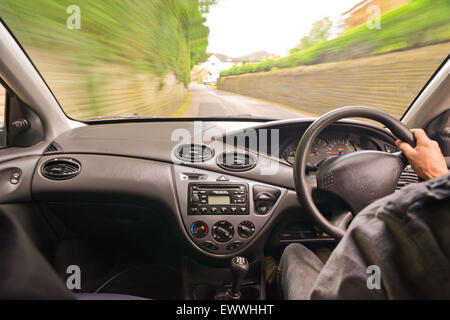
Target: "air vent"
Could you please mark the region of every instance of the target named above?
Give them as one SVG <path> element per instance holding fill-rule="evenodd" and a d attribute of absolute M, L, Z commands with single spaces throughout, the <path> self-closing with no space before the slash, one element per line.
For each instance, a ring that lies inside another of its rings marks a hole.
<path fill-rule="evenodd" d="M 63 151 L 62 150 L 62 149 L 57 143 L 53 142 L 45 149 L 44 154 L 49 154 L 59 152 Z"/>
<path fill-rule="evenodd" d="M 41 170 L 42 173 L 46 178 L 54 180 L 64 180 L 72 178 L 76 176 L 80 172 L 81 166 L 79 162 L 73 159 L 69 158 L 58 158 L 56 159 L 52 159 L 44 163 Z"/>
<path fill-rule="evenodd" d="M 226 152 L 228 153 L 223 153 L 217 157 L 217 165 L 223 169 L 231 171 L 246 171 L 252 169 L 256 164 L 256 159 L 251 155 L 247 153 L 233 152 Z"/>
<path fill-rule="evenodd" d="M 215 152 L 209 147 L 205 145 L 195 144 L 185 144 L 180 146 L 176 149 L 175 154 L 181 160 L 193 163 L 204 162 L 212 158 Z"/>
<path fill-rule="evenodd" d="M 399 190 L 405 187 L 410 184 L 419 182 L 419 178 L 410 165 L 408 165 L 401 174 L 396 187 L 396 190 Z"/>

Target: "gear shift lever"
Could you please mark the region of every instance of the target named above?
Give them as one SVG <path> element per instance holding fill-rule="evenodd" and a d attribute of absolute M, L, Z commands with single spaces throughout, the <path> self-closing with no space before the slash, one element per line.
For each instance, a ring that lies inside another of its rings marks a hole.
<path fill-rule="evenodd" d="M 233 279 L 232 288 L 227 291 L 227 294 L 233 299 L 237 300 L 241 298 L 240 286 L 243 279 L 247 273 L 249 269 L 249 264 L 246 258 L 241 256 L 234 256 L 231 261 L 231 268 Z"/>

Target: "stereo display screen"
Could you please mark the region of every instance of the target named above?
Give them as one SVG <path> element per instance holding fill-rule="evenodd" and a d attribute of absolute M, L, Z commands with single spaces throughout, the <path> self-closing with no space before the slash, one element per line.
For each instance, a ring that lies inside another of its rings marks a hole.
<path fill-rule="evenodd" d="M 208 204 L 211 205 L 225 205 L 230 204 L 231 200 L 229 195 L 209 195 L 208 198 Z"/>

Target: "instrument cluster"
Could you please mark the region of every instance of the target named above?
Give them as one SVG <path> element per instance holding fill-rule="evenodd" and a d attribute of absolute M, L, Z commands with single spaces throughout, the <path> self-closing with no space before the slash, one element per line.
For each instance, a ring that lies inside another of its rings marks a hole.
<path fill-rule="evenodd" d="M 318 168 L 325 160 L 336 157 L 356 151 L 365 150 L 381 150 L 377 144 L 367 137 L 349 133 L 327 133 L 319 136 L 315 141 L 311 148 L 309 156 L 308 166 Z M 299 142 L 299 138 L 293 138 L 285 143 L 282 147 L 280 157 L 288 163 L 292 165 L 294 164 L 297 146 Z"/>

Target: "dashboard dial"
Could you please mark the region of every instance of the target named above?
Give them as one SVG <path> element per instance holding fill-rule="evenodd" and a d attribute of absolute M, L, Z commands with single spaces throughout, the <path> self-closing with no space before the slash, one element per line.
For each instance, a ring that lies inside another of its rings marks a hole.
<path fill-rule="evenodd" d="M 310 151 L 308 164 L 314 166 L 322 162 L 327 159 L 327 152 L 329 149 L 329 143 L 323 139 L 319 138 L 317 138 L 314 142 L 312 146 Z"/>
<path fill-rule="evenodd" d="M 355 151 L 359 149 L 357 145 L 348 138 L 343 136 L 335 136 L 329 137 L 317 138 L 313 144 L 310 151 L 308 165 L 313 167 L 317 167 L 324 161 L 328 159 L 346 154 Z M 281 156 L 290 164 L 294 164 L 297 145 L 297 141 L 294 141 L 287 146 L 284 150 Z"/>
<path fill-rule="evenodd" d="M 356 151 L 357 150 L 353 143 L 347 138 L 336 138 L 329 141 L 328 145 L 328 149 L 327 154 L 330 156 L 338 156 L 352 152 Z"/>

